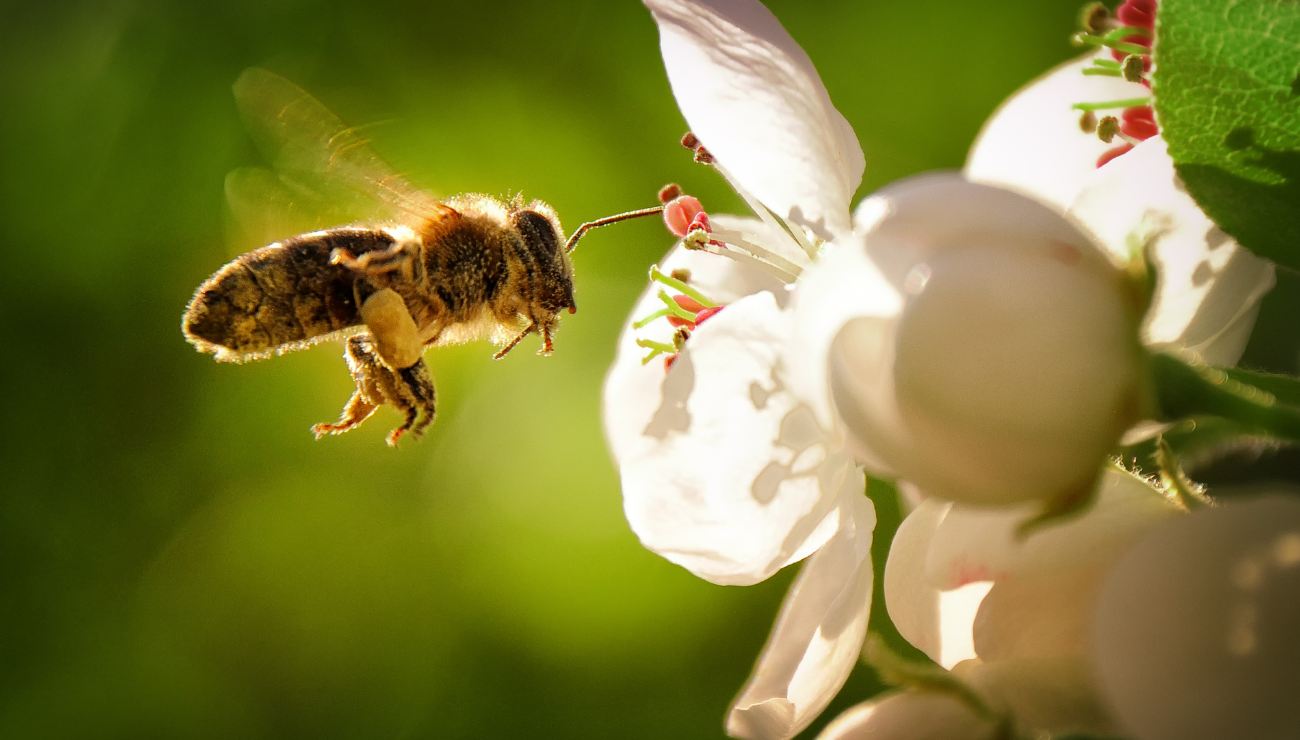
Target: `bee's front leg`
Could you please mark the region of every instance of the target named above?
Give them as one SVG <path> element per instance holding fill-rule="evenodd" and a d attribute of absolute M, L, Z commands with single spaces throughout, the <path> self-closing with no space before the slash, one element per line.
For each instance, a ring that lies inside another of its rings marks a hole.
<path fill-rule="evenodd" d="M 374 338 L 367 334 L 360 334 L 347 339 L 345 357 L 357 388 L 345 406 L 338 422 L 331 424 L 317 424 L 311 429 L 318 439 L 326 434 L 340 434 L 358 426 L 381 405 L 389 405 L 406 415 L 405 423 L 387 435 L 387 444 L 395 446 L 399 438 L 408 431 L 416 438 L 434 421 L 436 410 L 436 395 L 434 385 L 426 364 L 421 359 L 407 368 L 394 369 L 384 362 L 378 352 Z"/>

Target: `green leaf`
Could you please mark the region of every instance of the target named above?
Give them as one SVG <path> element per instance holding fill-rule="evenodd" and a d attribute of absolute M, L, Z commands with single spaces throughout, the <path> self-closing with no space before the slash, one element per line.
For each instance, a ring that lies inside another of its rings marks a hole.
<path fill-rule="evenodd" d="M 1168 150 L 1187 189 L 1204 211 L 1228 234 L 1259 255 L 1291 268 L 1300 268 L 1300 3 L 1295 0 L 1163 0 L 1158 11 L 1153 86 L 1155 106 Z"/>

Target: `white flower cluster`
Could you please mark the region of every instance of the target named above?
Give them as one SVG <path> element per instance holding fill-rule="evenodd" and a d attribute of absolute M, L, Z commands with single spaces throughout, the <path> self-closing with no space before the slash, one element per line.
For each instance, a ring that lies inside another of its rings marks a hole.
<path fill-rule="evenodd" d="M 866 475 L 898 480 L 916 504 L 892 543 L 884 574 L 887 609 L 901 634 L 971 689 L 975 703 L 949 693 L 899 692 L 853 709 L 826 728 L 825 737 L 962 739 L 1065 732 L 1130 733 L 1139 739 L 1289 736 L 1300 731 L 1300 678 L 1276 656 L 1298 656 L 1300 503 L 1275 499 L 1188 514 L 1160 491 L 1107 463 L 1123 435 L 1140 433 L 1150 391 L 1145 362 L 1151 351 L 1176 352 L 1231 366 L 1240 357 L 1274 269 L 1220 233 L 1182 190 L 1158 135 L 1097 169 L 1105 145 L 1080 131 L 1069 104 L 1090 98 L 1133 97 L 1133 82 L 1078 74 L 1086 59 L 1055 69 L 1010 99 L 985 126 L 963 173 L 927 174 L 886 187 L 849 209 L 866 165 L 855 134 L 832 103 L 812 63 L 771 13 L 756 0 L 644 0 L 658 25 L 665 68 L 702 160 L 713 164 L 754 209 L 758 219 L 677 213 L 691 231 L 659 264 L 663 282 L 692 294 L 673 298 L 652 285 L 629 317 L 604 390 L 605 428 L 620 473 L 628 522 L 646 547 L 716 584 L 750 585 L 806 558 L 757 665 L 725 721 L 729 735 L 757 739 L 792 738 L 826 707 L 860 659 L 872 600 L 874 508 L 864 493 Z M 1021 526 L 1045 507 L 1091 496 L 1097 500 L 1082 516 L 1023 532 Z M 1158 274 L 1153 291 L 1142 278 L 1149 258 Z M 645 362 L 646 346 L 669 361 Z"/>

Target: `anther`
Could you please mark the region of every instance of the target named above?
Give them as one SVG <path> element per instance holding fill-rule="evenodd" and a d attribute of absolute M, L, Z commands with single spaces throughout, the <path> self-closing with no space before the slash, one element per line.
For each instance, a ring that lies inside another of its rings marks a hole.
<path fill-rule="evenodd" d="M 664 206 L 663 215 L 665 224 L 669 231 L 678 237 L 685 237 L 694 226 L 697 219 L 703 215 L 703 208 L 699 201 L 692 196 L 680 195 L 667 202 Z"/>
<path fill-rule="evenodd" d="M 702 146 L 700 146 L 695 149 L 694 161 L 700 164 L 711 165 L 717 160 Z"/>
<path fill-rule="evenodd" d="M 669 183 L 661 188 L 658 193 L 658 199 L 660 203 L 666 205 L 678 198 L 682 195 L 682 190 L 680 186 L 675 183 Z"/>
<path fill-rule="evenodd" d="M 1082 9 L 1079 20 L 1081 27 L 1090 32 L 1099 32 L 1105 30 L 1110 18 L 1110 14 L 1108 8 L 1101 2 L 1093 2 Z"/>
<path fill-rule="evenodd" d="M 1096 126 L 1096 134 L 1102 141 L 1108 144 L 1111 143 L 1114 138 L 1121 133 L 1119 119 L 1114 116 L 1107 116 L 1102 117 Z"/>
<path fill-rule="evenodd" d="M 1146 60 L 1141 56 L 1135 54 L 1131 54 L 1124 59 L 1122 66 L 1122 73 L 1125 80 L 1129 82 L 1142 82 L 1146 66 Z"/>
<path fill-rule="evenodd" d="M 683 283 L 689 283 L 691 279 L 691 271 L 686 268 L 676 268 L 669 273 L 669 275 L 672 279 L 677 280 Z"/>
<path fill-rule="evenodd" d="M 699 139 L 693 133 L 688 131 L 688 132 L 684 134 L 681 140 L 681 145 L 686 148 L 692 150 L 696 150 L 700 145 Z"/>
<path fill-rule="evenodd" d="M 1079 124 L 1081 131 L 1087 134 L 1092 134 L 1096 132 L 1097 128 L 1097 120 L 1095 114 L 1091 111 L 1084 111 L 1080 117 Z"/>

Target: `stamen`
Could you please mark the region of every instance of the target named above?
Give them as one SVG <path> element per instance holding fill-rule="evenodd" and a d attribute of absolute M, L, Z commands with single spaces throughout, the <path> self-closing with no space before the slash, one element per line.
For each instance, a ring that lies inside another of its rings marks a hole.
<path fill-rule="evenodd" d="M 666 306 L 669 313 L 670 317 L 674 316 L 682 320 L 693 324 L 697 315 L 683 308 L 671 297 L 664 290 L 660 289 L 656 295 Z"/>
<path fill-rule="evenodd" d="M 1097 129 L 1097 134 L 1100 139 L 1107 144 L 1111 143 L 1113 139 L 1117 137 L 1133 145 L 1140 143 L 1140 141 L 1124 132 L 1119 119 L 1114 116 L 1105 116 L 1099 121 Z"/>
<path fill-rule="evenodd" d="M 1101 2 L 1093 2 L 1082 9 L 1079 20 L 1081 25 L 1086 31 L 1097 32 L 1104 30 L 1110 19 L 1110 13 L 1107 7 Z"/>
<path fill-rule="evenodd" d="M 1151 54 L 1150 48 L 1133 43 L 1117 40 L 1130 35 L 1151 35 L 1143 29 L 1131 30 L 1137 27 L 1125 27 L 1119 31 L 1127 31 L 1119 36 L 1114 35 L 1118 32 L 1112 32 L 1103 37 L 1099 37 L 1084 33 L 1077 34 L 1071 39 L 1077 46 L 1102 46 L 1130 54 Z"/>
<path fill-rule="evenodd" d="M 675 353 L 678 349 L 672 345 L 641 338 L 637 338 L 636 341 L 637 346 L 649 349 L 657 350 L 657 353 Z"/>
<path fill-rule="evenodd" d="M 688 285 L 683 281 L 665 274 L 660 271 L 657 265 L 652 265 L 650 272 L 650 279 L 661 283 L 680 292 L 694 299 L 707 308 L 718 307 L 720 304 L 710 299 L 702 293 Z"/>
<path fill-rule="evenodd" d="M 671 311 L 666 307 L 647 316 L 640 320 L 633 323 L 632 326 L 635 329 L 640 329 L 657 319 L 663 317 L 670 315 Z"/>
<path fill-rule="evenodd" d="M 1097 119 L 1094 113 L 1090 111 L 1084 111 L 1079 120 L 1079 125 L 1082 132 L 1089 134 L 1094 134 L 1097 128 Z"/>
<path fill-rule="evenodd" d="M 1146 61 L 1144 56 L 1132 54 L 1126 57 L 1122 65 L 1122 76 L 1126 81 L 1136 83 L 1144 81 L 1144 74 L 1146 66 Z"/>
<path fill-rule="evenodd" d="M 1124 73 L 1119 69 L 1115 69 L 1103 67 L 1091 67 L 1082 69 L 1082 74 L 1086 76 L 1107 76 L 1119 78 L 1124 77 Z"/>
<path fill-rule="evenodd" d="M 658 199 L 660 203 L 666 205 L 672 201 L 682 196 L 683 192 L 680 186 L 675 183 L 669 183 L 661 188 L 658 194 Z"/>
<path fill-rule="evenodd" d="M 1093 103 L 1076 103 L 1071 108 L 1082 111 L 1092 111 L 1143 106 L 1150 104 L 1152 98 L 1148 97 L 1141 97 L 1112 101 Z"/>

